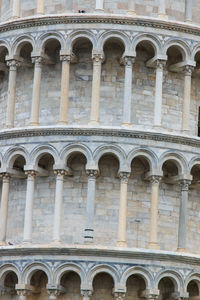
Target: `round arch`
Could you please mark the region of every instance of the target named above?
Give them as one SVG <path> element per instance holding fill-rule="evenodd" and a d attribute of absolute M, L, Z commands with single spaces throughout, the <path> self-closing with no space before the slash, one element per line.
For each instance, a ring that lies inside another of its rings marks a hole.
<path fill-rule="evenodd" d="M 191 60 L 191 53 L 190 49 L 187 44 L 183 41 L 178 39 L 172 39 L 168 40 L 165 44 L 163 48 L 163 54 L 167 55 L 167 52 L 170 47 L 175 46 L 178 48 L 182 55 L 182 59 L 183 61 L 187 60 Z"/>
<path fill-rule="evenodd" d="M 174 285 L 175 291 L 177 292 L 181 290 L 183 290 L 184 285 L 184 281 L 181 275 L 173 270 L 166 270 L 164 271 L 160 271 L 162 272 L 158 273 L 155 279 L 155 288 L 159 289 L 158 288 L 159 283 L 161 280 L 162 279 L 167 277 L 171 279 Z"/>
<path fill-rule="evenodd" d="M 49 40 L 53 40 L 53 39 L 58 41 L 60 43 L 61 49 L 62 50 L 66 49 L 65 48 L 65 40 L 62 34 L 57 32 L 48 32 L 46 33 L 45 33 L 40 36 L 39 37 L 37 41 L 36 46 L 37 50 L 38 50 L 42 53 L 44 50 L 46 44 Z"/>
<path fill-rule="evenodd" d="M 85 286 L 84 285 L 86 281 L 86 275 L 84 271 L 79 265 L 75 264 L 64 264 L 58 267 L 54 273 L 53 280 L 54 283 L 58 285 L 59 285 L 62 277 L 65 273 L 70 272 L 74 272 L 79 275 L 81 282 L 81 286 Z"/>
<path fill-rule="evenodd" d="M 13 44 L 12 49 L 12 53 L 13 57 L 15 55 L 19 56 L 21 49 L 25 43 L 31 44 L 33 51 L 35 50 L 35 42 L 31 36 L 27 35 L 22 35 L 24 36 L 21 36 L 17 38 L 16 39 Z"/>
<path fill-rule="evenodd" d="M 125 51 L 124 54 L 129 53 L 129 55 L 131 51 L 132 51 L 130 39 L 125 33 L 118 31 L 109 31 L 105 33 L 104 33 L 99 37 L 98 42 L 97 48 L 101 51 L 103 51 L 105 43 L 110 39 L 114 38 L 119 40 L 120 41 L 121 41 L 124 46 Z M 134 56 L 134 52 L 132 55 Z"/>
<path fill-rule="evenodd" d="M 132 45 L 133 43 L 133 48 L 136 54 L 136 49 L 138 44 L 141 42 L 149 42 L 152 46 L 154 50 L 155 54 L 155 56 L 161 54 L 162 54 L 162 46 L 161 42 L 156 36 L 148 34 L 138 34 L 133 40 Z"/>
<path fill-rule="evenodd" d="M 132 267 L 130 268 L 124 272 L 123 276 L 122 274 L 121 282 L 120 282 L 122 286 L 126 286 L 126 283 L 129 277 L 133 275 L 137 275 L 141 276 L 144 280 L 146 285 L 146 289 L 150 289 L 154 288 L 153 285 L 153 276 L 150 271 L 143 268 L 136 267 Z"/>
<path fill-rule="evenodd" d="M 150 149 L 139 148 L 132 150 L 128 155 L 127 160 L 127 164 L 130 169 L 131 169 L 131 164 L 134 158 L 141 156 L 145 158 L 148 162 L 150 166 L 150 171 L 155 172 L 157 172 L 158 168 L 158 158 L 156 154 L 152 151 Z"/>
<path fill-rule="evenodd" d="M 1 267 L 0 268 L 0 284 L 3 285 L 4 283 L 5 277 L 6 277 L 8 273 L 13 272 L 14 272 L 17 277 L 18 281 L 19 284 L 21 280 L 20 272 L 18 268 L 13 264 L 6 264 Z"/>
<path fill-rule="evenodd" d="M 92 153 L 91 151 L 86 145 L 82 144 L 72 144 L 67 146 L 62 149 L 60 155 L 61 161 L 65 161 L 67 165 L 67 163 L 69 158 L 73 153 L 80 153 L 84 155 L 86 159 L 87 163 L 86 168 L 89 168 L 90 166 L 94 166 Z"/>
<path fill-rule="evenodd" d="M 96 266 L 91 270 L 87 276 L 87 281 L 90 287 L 92 288 L 94 277 L 95 279 L 95 276 L 101 273 L 105 273 L 109 274 L 112 278 L 114 282 L 114 287 L 117 287 L 119 283 L 119 276 L 116 270 L 112 267 L 108 265 L 100 265 Z"/>
<path fill-rule="evenodd" d="M 178 169 L 179 176 L 181 174 L 188 174 L 189 172 L 188 164 L 187 161 L 184 156 L 179 153 L 168 151 L 161 156 L 159 160 L 159 164 L 160 172 L 162 172 L 162 168 L 164 163 L 169 160 L 170 160 L 174 161 Z"/>
<path fill-rule="evenodd" d="M 56 148 L 50 145 L 42 145 L 40 146 L 35 148 L 31 151 L 30 156 L 30 162 L 32 162 L 33 166 L 37 166 L 40 158 L 45 154 L 49 154 L 52 155 L 53 159 L 54 159 L 54 163 L 57 164 L 59 160 L 59 156 L 58 152 Z"/>
<path fill-rule="evenodd" d="M 49 267 L 44 264 L 35 262 L 35 263 L 28 265 L 24 270 L 22 274 L 22 283 L 31 285 L 30 284 L 31 278 L 34 273 L 38 271 L 43 271 L 46 275 L 48 279 L 48 284 L 52 284 L 52 273 Z"/>
<path fill-rule="evenodd" d="M 74 44 L 78 41 L 78 40 L 83 38 L 86 39 L 91 42 L 93 51 L 95 48 L 96 50 L 97 44 L 96 36 L 92 33 L 90 31 L 82 30 L 78 30 L 80 31 L 76 31 L 70 34 L 67 39 L 67 49 L 70 53 L 73 49 Z"/>
<path fill-rule="evenodd" d="M 29 160 L 29 155 L 27 151 L 24 147 L 16 147 L 18 148 L 14 148 L 8 149 L 8 150 L 5 154 L 3 158 L 3 164 L 2 168 L 4 169 L 8 168 L 12 168 L 14 163 L 14 161 L 18 156 L 22 156 L 25 160 L 26 164 L 28 164 Z"/>

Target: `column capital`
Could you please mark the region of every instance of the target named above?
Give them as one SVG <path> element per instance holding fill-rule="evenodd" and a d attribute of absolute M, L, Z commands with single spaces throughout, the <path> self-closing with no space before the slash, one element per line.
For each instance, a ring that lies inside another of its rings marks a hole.
<path fill-rule="evenodd" d="M 120 60 L 120 63 L 126 66 L 132 67 L 132 66 L 135 61 L 135 56 L 132 56 L 127 55 L 123 56 Z"/>
<path fill-rule="evenodd" d="M 166 60 L 161 59 L 157 59 L 156 62 L 156 68 L 162 70 L 163 70 L 166 65 Z"/>
<path fill-rule="evenodd" d="M 120 180 L 124 183 L 128 183 L 129 177 L 130 177 L 130 173 L 128 172 L 120 172 L 119 175 Z"/>
<path fill-rule="evenodd" d="M 159 175 L 152 175 L 152 177 L 151 175 L 149 179 L 152 184 L 159 184 L 163 177 Z"/>
<path fill-rule="evenodd" d="M 31 295 L 31 291 L 27 289 L 16 289 L 17 295 L 20 296 L 30 296 Z"/>
<path fill-rule="evenodd" d="M 94 179 L 96 179 L 99 173 L 98 170 L 92 169 L 88 169 L 87 171 L 86 169 L 86 174 L 87 174 L 89 178 Z"/>
<path fill-rule="evenodd" d="M 57 176 L 65 176 L 69 175 L 68 171 L 63 169 L 56 169 L 58 170 L 54 170 L 54 174 Z"/>
<path fill-rule="evenodd" d="M 36 56 L 32 57 L 32 63 L 33 63 L 37 66 L 39 67 L 46 62 L 45 61 L 45 60 L 43 56 Z"/>
<path fill-rule="evenodd" d="M 160 293 L 161 292 L 157 289 L 148 289 L 143 291 L 142 290 L 140 297 L 142 297 L 150 300 L 151 299 L 158 299 L 158 297 Z"/>
<path fill-rule="evenodd" d="M 7 65 L 11 71 L 15 71 L 18 69 L 16 68 L 20 66 L 20 62 L 19 61 L 15 59 L 10 59 L 12 60 L 7 60 Z"/>
<path fill-rule="evenodd" d="M 31 178 L 36 176 L 37 174 L 38 173 L 34 170 L 25 170 L 25 174 L 28 178 L 32 177 Z"/>
<path fill-rule="evenodd" d="M 92 295 L 93 291 L 88 289 L 84 290 L 86 289 L 82 289 L 81 292 L 81 296 L 84 298 L 88 298 L 89 299 Z"/>
<path fill-rule="evenodd" d="M 11 174 L 4 172 L 6 173 L 0 173 L 0 177 L 2 177 L 4 179 L 8 179 L 8 181 L 11 177 Z"/>
<path fill-rule="evenodd" d="M 76 63 L 77 61 L 78 60 L 76 55 L 72 52 L 68 54 L 61 54 L 60 57 L 60 61 L 67 61 L 69 63 Z"/>
<path fill-rule="evenodd" d="M 125 292 L 114 292 L 114 298 L 117 300 L 123 300 L 125 297 Z"/>
<path fill-rule="evenodd" d="M 61 291 L 57 289 L 48 289 L 47 292 L 49 295 L 49 299 L 52 300 L 56 300 L 57 298 L 61 293 Z"/>
<path fill-rule="evenodd" d="M 179 181 L 180 187 L 181 185 L 181 190 L 184 191 L 189 191 L 189 185 L 191 184 L 191 180 L 185 179 L 183 179 Z"/>
<path fill-rule="evenodd" d="M 185 65 L 183 68 L 184 75 L 187 76 L 191 76 L 194 69 L 194 66 L 190 65 Z"/>
<path fill-rule="evenodd" d="M 92 59 L 94 63 L 103 63 L 103 62 L 105 58 L 104 53 L 102 52 L 94 52 L 93 50 L 92 55 Z"/>

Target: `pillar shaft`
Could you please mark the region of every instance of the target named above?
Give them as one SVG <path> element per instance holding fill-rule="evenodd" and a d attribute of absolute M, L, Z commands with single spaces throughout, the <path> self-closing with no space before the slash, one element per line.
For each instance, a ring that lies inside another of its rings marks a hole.
<path fill-rule="evenodd" d="M 167 0 L 159 0 L 158 9 L 158 17 L 162 18 L 166 18 L 166 5 L 165 1 Z"/>
<path fill-rule="evenodd" d="M 96 170 L 87 170 L 88 180 L 87 198 L 86 209 L 86 225 L 84 235 L 85 242 L 93 242 L 93 234 L 94 230 L 93 228 L 94 218 L 94 214 L 95 196 L 96 182 L 96 178 L 98 174 L 98 171 Z"/>
<path fill-rule="evenodd" d="M 149 244 L 149 248 L 154 249 L 159 249 L 158 240 L 157 242 L 158 224 L 158 212 L 159 194 L 159 185 L 161 178 L 160 176 L 152 176 L 151 180 L 152 186 L 151 199 L 150 218 L 150 229 Z"/>
<path fill-rule="evenodd" d="M 0 0 L 0 20 L 2 20 L 2 0 Z"/>
<path fill-rule="evenodd" d="M 155 95 L 154 114 L 154 126 L 161 126 L 162 116 L 162 105 L 163 87 L 163 69 L 165 65 L 166 62 L 161 60 L 158 60 L 157 62 L 156 75 Z"/>
<path fill-rule="evenodd" d="M 185 0 L 185 21 L 188 22 L 192 22 L 192 1 L 190 0 Z"/>
<path fill-rule="evenodd" d="M 12 18 L 19 18 L 20 16 L 20 0 L 13 0 L 12 14 Z"/>
<path fill-rule="evenodd" d="M 59 295 L 62 293 L 60 291 L 55 289 L 56 290 L 48 290 L 49 297 L 47 298 L 50 300 L 57 300 Z"/>
<path fill-rule="evenodd" d="M 60 109 L 59 124 L 63 125 L 68 123 L 68 97 L 69 93 L 70 67 L 70 55 L 65 55 L 67 56 L 61 56 L 62 64 L 61 84 L 61 96 Z"/>
<path fill-rule="evenodd" d="M 37 14 L 44 14 L 44 0 L 37 0 Z"/>
<path fill-rule="evenodd" d="M 2 191 L 1 199 L 0 214 L 0 243 L 4 243 L 6 240 L 7 223 L 8 215 L 8 208 L 9 192 L 10 178 L 9 174 L 5 173 L 7 174 L 3 174 Z"/>
<path fill-rule="evenodd" d="M 181 190 L 180 208 L 179 215 L 179 221 L 178 240 L 178 251 L 184 251 L 186 248 L 186 244 L 187 218 L 187 210 L 188 194 L 190 181 L 188 180 L 182 180 L 181 182 L 180 180 Z"/>
<path fill-rule="evenodd" d="M 99 125 L 99 109 L 100 91 L 101 73 L 101 67 L 103 59 L 103 55 L 101 54 L 93 54 L 93 73 L 92 90 L 91 109 L 90 124 L 93 125 Z"/>
<path fill-rule="evenodd" d="M 132 57 L 124 57 L 123 61 L 125 65 L 125 75 L 124 94 L 124 99 L 123 118 L 123 125 L 131 125 L 131 111 L 132 93 L 132 69 L 133 63 L 135 59 Z"/>
<path fill-rule="evenodd" d="M 23 237 L 24 242 L 31 243 L 32 239 L 32 228 L 33 210 L 34 192 L 35 182 L 35 178 L 36 174 L 35 171 L 27 171 L 26 173 L 27 177 L 27 181 L 26 200 L 25 214 L 24 223 L 24 239 Z"/>
<path fill-rule="evenodd" d="M 19 63 L 15 60 L 11 60 L 7 62 L 7 65 L 9 66 L 9 70 L 8 89 L 8 98 L 7 103 L 6 122 L 6 127 L 11 128 L 14 126 L 14 122 L 15 104 L 15 100 L 16 86 L 16 82 L 17 68 L 19 65 Z"/>
<path fill-rule="evenodd" d="M 26 300 L 27 299 L 27 295 L 28 296 L 31 294 L 30 291 L 24 290 L 17 290 L 18 300 Z"/>
<path fill-rule="evenodd" d="M 56 182 L 55 201 L 54 216 L 53 235 L 53 242 L 58 243 L 61 241 L 61 227 L 62 213 L 63 195 L 63 187 L 64 177 L 66 174 L 67 173 L 63 170 L 57 170 L 54 172 L 56 175 Z"/>
<path fill-rule="evenodd" d="M 194 67 L 187 65 L 189 66 L 185 66 L 184 77 L 184 95 L 183 104 L 182 123 L 182 131 L 187 133 L 190 129 L 190 111 L 191 93 L 191 79 L 193 68 Z"/>
<path fill-rule="evenodd" d="M 128 3 L 128 14 L 135 15 L 136 13 L 136 0 L 129 0 Z"/>
<path fill-rule="evenodd" d="M 120 181 L 121 179 L 120 188 L 120 204 L 119 209 L 118 228 L 118 237 L 117 246 L 122 247 L 126 247 L 126 236 L 127 218 L 127 193 L 128 183 L 128 179 L 130 175 L 129 173 L 123 173 L 120 173 Z"/>
<path fill-rule="evenodd" d="M 104 0 L 96 0 L 96 5 L 95 10 L 101 12 L 105 11 L 104 10 Z"/>
<path fill-rule="evenodd" d="M 32 104 L 31 113 L 30 126 L 38 126 L 39 124 L 39 114 L 40 100 L 40 96 L 41 80 L 42 68 L 43 58 L 41 57 L 36 57 L 32 59 L 33 63 L 35 63 L 34 70 L 33 88 L 32 97 Z"/>

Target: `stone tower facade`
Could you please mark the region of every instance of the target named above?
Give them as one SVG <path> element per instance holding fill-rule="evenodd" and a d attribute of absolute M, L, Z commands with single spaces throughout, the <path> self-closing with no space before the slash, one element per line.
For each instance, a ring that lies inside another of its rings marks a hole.
<path fill-rule="evenodd" d="M 17 299 L 22 300 L 83 300 L 163 300 L 200 300 L 200 138 L 200 100 L 200 2 L 195 0 L 0 0 L 1 21 L 0 26 L 0 195 L 0 299 L 5 300 Z"/>

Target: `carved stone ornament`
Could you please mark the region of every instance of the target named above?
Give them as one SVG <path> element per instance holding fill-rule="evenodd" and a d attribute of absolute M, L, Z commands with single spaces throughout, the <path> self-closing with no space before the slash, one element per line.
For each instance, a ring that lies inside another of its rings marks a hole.
<path fill-rule="evenodd" d="M 182 179 L 184 180 L 181 180 L 179 184 L 180 184 L 182 192 L 183 191 L 189 191 L 189 185 L 192 183 L 190 182 L 192 181 L 188 180 Z"/>
<path fill-rule="evenodd" d="M 162 60 L 158 59 L 156 62 L 156 65 L 157 69 L 163 70 L 166 65 L 166 60 Z"/>
<path fill-rule="evenodd" d="M 26 172 L 25 170 L 25 174 L 28 178 L 32 178 L 35 177 L 37 173 L 35 172 L 37 171 L 31 170 L 27 170 Z"/>
<path fill-rule="evenodd" d="M 87 174 L 89 179 L 96 179 L 98 175 L 98 170 L 86 170 L 86 174 Z"/>
<path fill-rule="evenodd" d="M 89 299 L 92 295 L 93 291 L 91 290 L 81 290 L 81 294 L 84 299 L 87 299 L 85 298 Z"/>
<path fill-rule="evenodd" d="M 93 63 L 102 63 L 104 60 L 104 54 L 102 53 L 93 53 L 92 56 Z"/>
<path fill-rule="evenodd" d="M 57 176 L 64 176 L 68 175 L 68 172 L 65 170 L 59 169 L 61 170 L 54 170 L 54 174 Z"/>
<path fill-rule="evenodd" d="M 184 68 L 184 75 L 189 76 L 191 76 L 194 69 L 194 67 L 189 65 L 186 65 Z"/>
<path fill-rule="evenodd" d="M 128 180 L 130 176 L 130 173 L 128 172 L 120 172 L 119 175 L 121 182 L 126 183 L 128 183 Z"/>
<path fill-rule="evenodd" d="M 125 293 L 123 292 L 115 292 L 114 295 L 115 300 L 124 300 L 125 296 Z"/>
<path fill-rule="evenodd" d="M 39 67 L 43 64 L 45 63 L 45 59 L 41 56 L 35 56 L 37 57 L 32 57 L 32 63 L 33 63 L 38 67 Z"/>
<path fill-rule="evenodd" d="M 150 179 L 150 182 L 153 184 L 159 184 L 162 179 L 162 176 L 152 175 Z"/>
<path fill-rule="evenodd" d="M 128 67 L 132 67 L 132 66 L 135 61 L 135 57 L 129 56 L 125 56 L 121 58 L 120 63 Z"/>
<path fill-rule="evenodd" d="M 15 71 L 18 69 L 16 68 L 20 66 L 20 62 L 17 62 L 19 61 L 12 59 L 14 60 L 11 60 L 7 61 L 7 66 L 8 66 L 10 71 Z"/>

